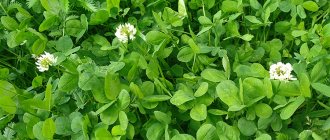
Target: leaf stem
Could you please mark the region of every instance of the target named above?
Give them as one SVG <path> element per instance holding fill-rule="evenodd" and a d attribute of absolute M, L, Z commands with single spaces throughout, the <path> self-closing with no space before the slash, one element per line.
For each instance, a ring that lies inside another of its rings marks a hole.
<path fill-rule="evenodd" d="M 9 16 L 7 12 L 4 8 L 1 2 L 0 5 L 2 9 L 5 13 L 8 17 Z"/>

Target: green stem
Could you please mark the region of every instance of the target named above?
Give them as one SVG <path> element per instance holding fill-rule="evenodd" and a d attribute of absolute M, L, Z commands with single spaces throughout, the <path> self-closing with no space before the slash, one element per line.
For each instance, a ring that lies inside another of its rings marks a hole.
<path fill-rule="evenodd" d="M 5 13 L 8 17 L 9 16 L 7 12 L 3 6 L 1 2 L 0 5 L 2 9 Z"/>

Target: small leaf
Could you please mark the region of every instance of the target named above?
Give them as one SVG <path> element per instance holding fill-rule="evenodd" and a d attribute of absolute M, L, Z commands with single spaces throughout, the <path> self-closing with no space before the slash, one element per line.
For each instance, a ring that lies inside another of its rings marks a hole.
<path fill-rule="evenodd" d="M 330 129 L 330 117 L 329 117 L 322 126 L 322 128 L 325 132 L 326 131 Z"/>
<path fill-rule="evenodd" d="M 171 99 L 171 97 L 167 95 L 150 95 L 143 98 L 143 100 L 150 102 L 156 102 L 165 101 Z"/>
<path fill-rule="evenodd" d="M 299 37 L 308 33 L 307 31 L 301 30 L 296 30 L 292 31 L 292 36 L 297 37 Z"/>
<path fill-rule="evenodd" d="M 176 92 L 171 99 L 170 102 L 174 105 L 178 106 L 184 104 L 184 103 L 194 99 L 196 98 L 191 94 L 187 93 L 182 90 L 180 90 Z"/>
<path fill-rule="evenodd" d="M 261 118 L 268 118 L 272 115 L 273 111 L 271 107 L 268 105 L 264 103 L 260 103 L 256 105 L 255 104 L 254 108 L 256 115 Z"/>
<path fill-rule="evenodd" d="M 154 114 L 157 120 L 162 123 L 165 124 L 170 124 L 171 122 L 171 117 L 165 113 L 164 113 L 160 111 L 154 111 Z"/>
<path fill-rule="evenodd" d="M 306 1 L 303 3 L 303 7 L 307 10 L 314 12 L 318 11 L 319 7 L 314 1 Z"/>
<path fill-rule="evenodd" d="M 195 97 L 199 97 L 204 95 L 208 90 L 208 83 L 206 82 L 202 82 L 199 87 L 194 94 Z"/>
<path fill-rule="evenodd" d="M 107 21 L 109 17 L 109 12 L 106 10 L 100 9 L 102 10 L 99 10 L 95 12 L 94 11 L 91 15 L 89 24 L 92 25 L 96 25 L 101 24 Z"/>
<path fill-rule="evenodd" d="M 219 70 L 213 69 L 204 69 L 201 73 L 201 77 L 207 80 L 214 82 L 220 82 L 227 79 L 224 72 Z"/>
<path fill-rule="evenodd" d="M 251 41 L 254 36 L 250 34 L 246 34 L 240 37 L 240 38 L 246 41 Z"/>
<path fill-rule="evenodd" d="M 68 51 L 73 47 L 73 43 L 70 37 L 68 36 L 64 36 L 60 38 L 56 41 L 56 50 L 63 52 L 67 52 Z"/>
<path fill-rule="evenodd" d="M 120 80 L 119 78 L 119 74 L 116 73 L 116 74 L 108 72 L 105 78 L 104 86 L 105 94 L 108 99 L 113 100 L 118 96 L 121 90 Z"/>
<path fill-rule="evenodd" d="M 123 130 L 120 125 L 115 125 L 111 130 L 111 134 L 115 136 L 125 135 L 126 132 L 124 128 Z"/>
<path fill-rule="evenodd" d="M 120 111 L 119 114 L 119 118 L 120 126 L 122 130 L 126 130 L 128 125 L 128 119 L 126 113 L 124 111 Z"/>
<path fill-rule="evenodd" d="M 302 95 L 302 96 L 306 97 L 310 97 L 312 96 L 311 94 L 310 85 L 311 85 L 308 77 L 306 73 L 301 73 L 299 76 L 300 91 Z"/>
<path fill-rule="evenodd" d="M 206 119 L 207 115 L 207 106 L 203 104 L 200 104 L 196 105 L 192 108 L 190 112 L 190 116 L 193 120 L 197 121 L 201 121 Z"/>
<path fill-rule="evenodd" d="M 182 62 L 187 62 L 191 61 L 194 56 L 194 53 L 192 49 L 188 47 L 184 47 L 184 48 L 180 50 L 177 56 L 178 60 Z"/>
<path fill-rule="evenodd" d="M 257 128 L 254 122 L 252 121 L 250 121 L 245 118 L 240 118 L 238 121 L 238 127 L 240 131 L 241 131 L 243 135 L 248 136 L 252 136 L 257 130 Z"/>
<path fill-rule="evenodd" d="M 227 12 L 235 12 L 239 10 L 238 8 L 239 4 L 235 1 L 229 0 L 225 0 L 224 2 L 223 0 L 221 7 L 222 11 Z"/>
<path fill-rule="evenodd" d="M 230 107 L 231 106 L 235 105 L 239 105 L 241 104 L 239 98 L 237 94 L 238 94 L 238 89 L 233 81 L 227 80 L 222 82 L 217 85 L 216 90 L 218 96 L 221 100 L 222 101 Z"/>
<path fill-rule="evenodd" d="M 299 5 L 297 7 L 297 12 L 299 16 L 299 17 L 303 19 L 306 18 L 306 14 L 304 9 L 303 6 Z"/>
<path fill-rule="evenodd" d="M 55 15 L 51 16 L 47 18 L 41 23 L 39 27 L 39 31 L 42 32 L 49 29 L 56 24 L 57 20 L 58 20 L 57 16 L 53 16 Z"/>
<path fill-rule="evenodd" d="M 40 39 L 39 39 L 35 41 L 32 47 L 32 53 L 36 55 L 38 55 L 44 52 L 46 45 L 47 41 Z"/>
<path fill-rule="evenodd" d="M 298 96 L 300 97 L 295 98 L 295 100 L 289 104 L 284 108 L 283 109 L 280 114 L 281 119 L 284 120 L 289 119 L 299 107 L 305 100 L 306 99 L 302 96 Z"/>
<path fill-rule="evenodd" d="M 312 87 L 316 90 L 318 91 L 322 94 L 328 97 L 330 97 L 330 86 L 324 85 L 326 84 L 318 83 L 312 83 Z"/>
<path fill-rule="evenodd" d="M 18 29 L 19 25 L 16 20 L 8 16 L 2 16 L 1 18 L 1 22 L 3 26 L 9 30 L 14 30 Z"/>
<path fill-rule="evenodd" d="M 216 127 L 210 124 L 205 124 L 201 126 L 198 130 L 196 134 L 196 139 L 199 140 L 216 140 L 217 138 L 216 131 Z"/>
<path fill-rule="evenodd" d="M 246 19 L 252 23 L 258 24 L 262 24 L 263 23 L 254 16 L 245 16 Z"/>
<path fill-rule="evenodd" d="M 2 110 L 7 112 L 11 114 L 15 114 L 16 110 L 17 110 L 16 103 L 8 96 L 1 96 L 0 101 L 0 106 Z"/>
<path fill-rule="evenodd" d="M 56 131 L 56 127 L 54 121 L 50 118 L 49 118 L 45 120 L 42 127 L 42 132 L 43 136 L 44 136 L 48 139 L 53 139 L 53 135 L 54 135 Z"/>
<path fill-rule="evenodd" d="M 69 73 L 64 73 L 61 77 L 59 81 L 58 86 L 59 90 L 64 92 L 68 92 L 78 87 L 78 79 L 79 79 L 78 75 L 74 75 Z"/>
<path fill-rule="evenodd" d="M 121 109 L 125 109 L 129 106 L 130 102 L 130 96 L 128 92 L 124 89 L 119 93 L 118 100 L 118 105 L 119 105 Z"/>
<path fill-rule="evenodd" d="M 179 0 L 178 3 L 178 11 L 179 15 L 183 17 L 187 16 L 187 12 L 185 4 L 185 1 L 183 0 Z"/>

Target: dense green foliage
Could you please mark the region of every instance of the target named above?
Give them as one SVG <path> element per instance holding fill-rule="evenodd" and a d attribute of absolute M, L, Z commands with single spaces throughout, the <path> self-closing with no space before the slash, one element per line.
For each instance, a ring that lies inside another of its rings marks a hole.
<path fill-rule="evenodd" d="M 237 140 L 241 139 L 276 140 L 298 139 L 307 140 L 312 139 L 321 140 L 330 138 L 330 4 L 329 0 L 108 0 L 0 0 L 0 139 L 91 139 L 95 140 L 116 139 L 185 140 Z M 293 66 L 292 74 L 297 80 L 284 81 L 272 79 L 269 75 L 270 66 L 278 62 L 289 63 Z M 115 35 L 117 26 L 126 23 L 132 24 L 137 30 L 134 40 L 123 43 Z M 36 66 L 35 56 L 39 56 L 46 51 L 58 57 L 56 63 L 44 72 L 40 72 Z"/>

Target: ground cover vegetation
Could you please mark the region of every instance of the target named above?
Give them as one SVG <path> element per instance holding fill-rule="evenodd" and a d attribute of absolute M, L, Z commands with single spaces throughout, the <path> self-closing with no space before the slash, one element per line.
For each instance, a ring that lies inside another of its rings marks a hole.
<path fill-rule="evenodd" d="M 241 140 L 248 139 L 267 140 L 312 139 L 319 140 L 330 139 L 330 52 L 330 2 L 326 0 L 0 0 L 0 140 L 15 139 L 44 139 L 103 140 L 109 139 L 190 140 Z"/>

